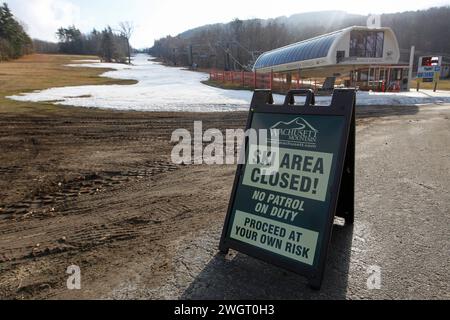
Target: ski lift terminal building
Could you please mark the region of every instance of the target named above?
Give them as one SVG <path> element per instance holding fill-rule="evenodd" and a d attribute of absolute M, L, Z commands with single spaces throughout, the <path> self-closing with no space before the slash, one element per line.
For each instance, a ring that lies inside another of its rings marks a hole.
<path fill-rule="evenodd" d="M 374 28 L 354 26 L 293 44 L 264 53 L 255 62 L 254 71 L 258 73 L 278 73 L 285 74 L 288 81 L 292 81 L 292 77 L 305 78 L 334 77 L 347 79 L 347 85 L 358 87 L 362 90 L 377 90 L 381 91 L 394 90 L 399 91 L 408 89 L 408 78 L 409 64 L 399 64 L 400 58 L 400 48 L 394 32 L 389 28 L 382 27 Z"/>

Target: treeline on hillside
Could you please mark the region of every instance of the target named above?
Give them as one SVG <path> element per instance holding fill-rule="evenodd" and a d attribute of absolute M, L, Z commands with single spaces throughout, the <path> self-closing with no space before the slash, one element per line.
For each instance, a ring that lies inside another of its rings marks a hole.
<path fill-rule="evenodd" d="M 237 19 L 226 25 L 218 24 L 199 29 L 174 37 L 169 36 L 165 38 L 155 41 L 154 47 L 150 51 L 150 53 L 176 65 L 189 65 L 196 64 L 202 67 L 217 67 L 229 69 L 246 69 L 262 52 L 288 44 L 292 38 L 290 33 L 285 25 L 275 22 L 264 23 L 262 20 L 256 20 L 242 21 Z"/>
<path fill-rule="evenodd" d="M 155 42 L 154 47 L 149 50 L 151 54 L 162 59 L 171 64 L 189 66 L 195 65 L 206 68 L 219 68 L 227 70 L 235 70 L 250 69 L 258 56 L 263 52 L 306 39 L 354 25 L 366 25 L 367 16 L 348 14 L 343 12 L 330 11 L 300 14 L 268 20 L 262 20 L 258 19 L 242 21 L 237 19 L 227 24 L 210 25 L 187 31 L 175 37 L 168 36 Z M 396 34 L 403 53 L 409 58 L 408 51 L 412 44 L 416 46 L 418 54 L 450 54 L 450 41 L 448 41 L 448 30 L 450 30 L 450 6 L 419 11 L 390 14 L 384 14 L 381 18 L 383 26 L 392 28 Z"/>
<path fill-rule="evenodd" d="M 4 60 L 13 59 L 17 58 L 23 55 L 30 53 L 32 50 L 32 42 L 30 38 L 26 32 L 21 24 L 16 20 L 11 11 L 6 3 L 5 3 L 0 6 L 0 61 Z"/>
<path fill-rule="evenodd" d="M 53 54 L 57 54 L 61 51 L 59 51 L 59 46 L 57 43 L 53 42 L 45 41 L 37 39 L 33 39 L 33 46 L 34 52 L 38 53 Z"/>
<path fill-rule="evenodd" d="M 131 63 L 131 53 L 134 51 L 129 42 L 131 36 L 133 32 L 133 25 L 129 22 L 123 22 L 119 24 L 119 30 L 115 31 L 109 26 L 102 31 L 98 31 L 95 29 L 88 33 L 82 33 L 79 29 L 74 26 L 70 26 L 66 28 L 61 27 L 57 30 L 56 35 L 59 41 L 56 43 L 34 39 L 33 44 L 35 52 L 40 53 L 55 53 L 79 55 L 94 55 L 99 56 L 104 62 L 110 62 Z"/>
<path fill-rule="evenodd" d="M 129 55 L 129 50 L 128 39 L 124 34 L 113 32 L 112 28 L 108 27 L 101 31 L 94 30 L 89 33 L 84 34 L 74 26 L 69 26 L 71 27 L 58 29 L 57 36 L 59 41 L 58 46 L 58 52 L 65 54 L 96 55 L 106 62 L 126 62 Z M 48 49 L 48 47 L 44 47 L 43 50 Z M 38 52 L 40 48 L 36 48 Z"/>

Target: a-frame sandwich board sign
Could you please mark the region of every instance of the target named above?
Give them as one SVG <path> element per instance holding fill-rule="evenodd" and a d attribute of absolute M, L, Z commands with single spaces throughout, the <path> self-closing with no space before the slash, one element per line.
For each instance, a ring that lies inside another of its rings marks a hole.
<path fill-rule="evenodd" d="M 276 141 L 278 148 L 271 148 L 269 152 L 267 147 L 253 144 L 246 138 L 244 151 L 245 163 L 238 166 L 227 215 L 220 244 L 220 251 L 225 254 L 232 249 L 262 260 L 307 277 L 312 288 L 321 289 L 335 215 L 344 218 L 347 224 L 354 224 L 355 166 L 355 113 L 356 93 L 355 89 L 335 89 L 330 106 L 316 106 L 314 94 L 311 90 L 294 90 L 289 92 L 283 105 L 274 104 L 271 91 L 265 90 L 255 91 L 252 101 L 246 130 L 269 130 L 269 141 Z M 295 105 L 295 96 L 306 96 L 305 105 Z M 265 166 L 276 164 L 276 170 L 268 174 L 264 173 Z"/>

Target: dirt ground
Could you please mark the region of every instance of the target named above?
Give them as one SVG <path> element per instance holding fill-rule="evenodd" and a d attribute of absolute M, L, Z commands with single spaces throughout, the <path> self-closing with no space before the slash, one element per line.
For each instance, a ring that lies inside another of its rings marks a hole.
<path fill-rule="evenodd" d="M 311 291 L 303 278 L 235 252 L 226 257 L 219 255 L 217 249 L 234 177 L 235 166 L 177 166 L 170 162 L 172 130 L 180 128 L 192 129 L 193 121 L 204 120 L 204 128 L 244 128 L 247 113 L 182 114 L 92 111 L 85 109 L 60 107 L 58 112 L 1 113 L 0 122 L 0 299 L 263 299 L 412 299 L 449 299 L 450 205 L 450 139 L 449 104 L 418 107 L 367 107 L 358 109 L 357 146 L 357 213 L 355 227 L 335 226 L 323 290 L 319 292 Z M 68 291 L 66 268 L 72 265 L 80 266 L 82 275 L 82 290 Z M 367 290 L 367 269 L 374 265 L 381 267 L 383 281 L 381 290 Z"/>

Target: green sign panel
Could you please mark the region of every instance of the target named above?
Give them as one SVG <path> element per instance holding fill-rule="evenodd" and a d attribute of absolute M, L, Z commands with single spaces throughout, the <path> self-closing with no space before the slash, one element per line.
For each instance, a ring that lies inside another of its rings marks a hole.
<path fill-rule="evenodd" d="M 344 209 L 349 204 L 348 197 L 343 194 L 338 197 L 343 179 L 344 161 L 353 171 L 354 150 L 347 149 L 352 123 L 354 127 L 354 91 L 336 91 L 333 101 L 349 104 L 341 107 L 294 106 L 287 103 L 283 106 L 267 104 L 271 96 L 270 92 L 257 92 L 253 101 L 249 119 L 248 129 L 267 130 L 269 136 L 266 143 L 247 142 L 246 147 L 246 163 L 239 167 L 221 244 L 221 251 L 227 252 L 230 247 L 292 270 L 309 277 L 313 287 L 320 287 L 325 259 L 331 232 L 331 228 L 339 199 Z M 353 223 L 352 212 L 346 212 L 349 222 Z M 346 180 L 351 186 L 354 175 L 350 174 Z M 291 92 L 287 101 L 291 101 L 296 92 Z M 310 91 L 297 93 L 312 95 Z M 309 96 L 309 101 L 315 100 Z"/>

